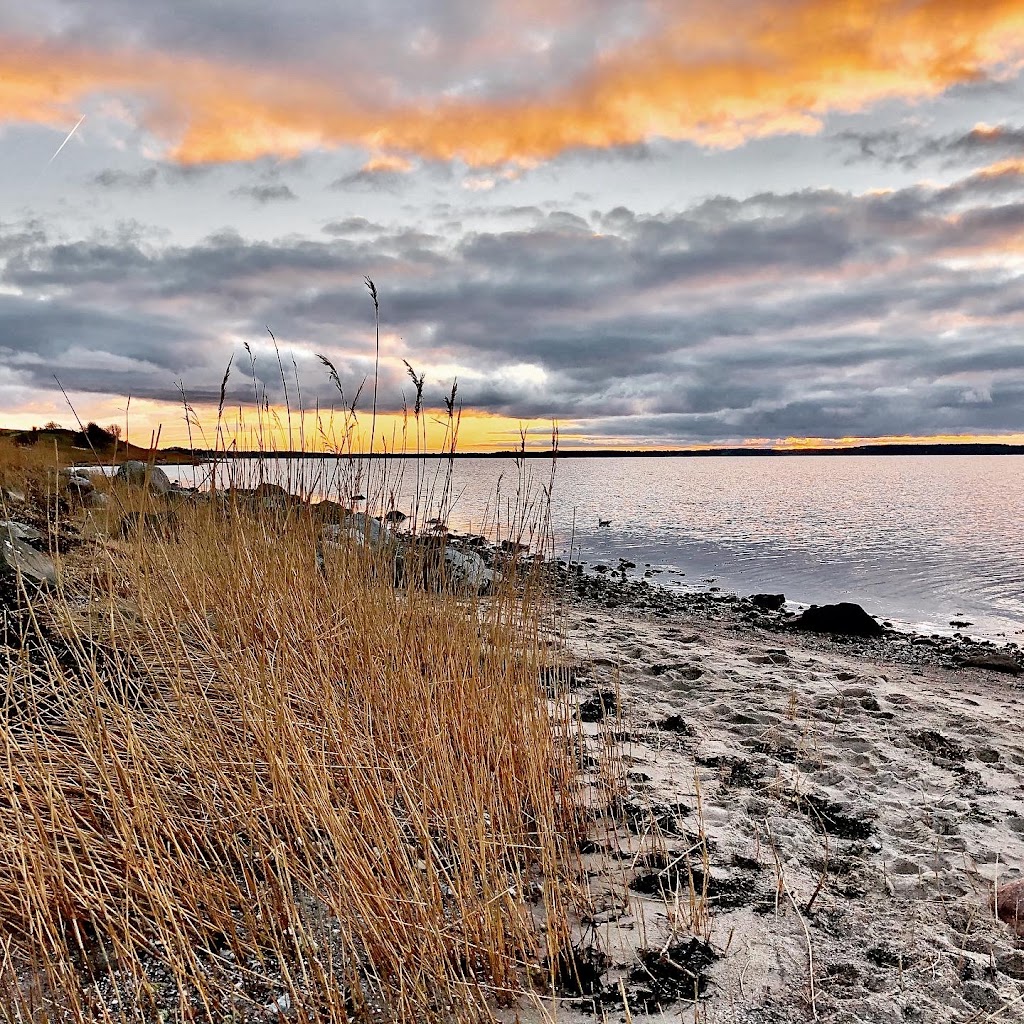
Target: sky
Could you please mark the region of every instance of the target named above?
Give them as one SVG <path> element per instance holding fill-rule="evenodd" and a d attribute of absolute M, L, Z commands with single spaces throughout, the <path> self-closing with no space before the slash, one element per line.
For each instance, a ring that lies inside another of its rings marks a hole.
<path fill-rule="evenodd" d="M 548 446 L 556 423 L 562 448 L 847 443 L 852 439 L 1024 438 L 1024 4 L 1014 0 L 514 0 L 165 0 L 0 0 L 0 426 L 118 422 L 137 444 L 211 443 L 219 420 L 245 446 L 262 424 L 279 444 L 292 420 L 292 446 L 337 445 L 357 391 L 354 444 L 367 445 L 376 380 L 376 445 L 408 447 L 416 396 L 408 367 L 421 376 L 429 447 L 442 443 L 445 398 L 457 380 L 460 449 Z M 379 292 L 380 341 L 377 349 L 368 275 Z"/>

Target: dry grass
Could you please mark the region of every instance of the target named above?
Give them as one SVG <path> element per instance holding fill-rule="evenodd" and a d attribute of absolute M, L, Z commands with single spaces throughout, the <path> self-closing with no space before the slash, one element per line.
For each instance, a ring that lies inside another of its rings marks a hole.
<path fill-rule="evenodd" d="M 67 450 L 53 443 L 42 442 L 28 447 L 15 444 L 10 437 L 0 437 L 0 489 L 18 491 L 45 503 L 48 496 L 54 495 L 57 470 L 69 463 Z"/>
<path fill-rule="evenodd" d="M 102 539 L 64 558 L 60 593 L 32 603 L 24 618 L 25 641 L 4 660 L 0 722 L 0 1005 L 10 1021 L 247 1020 L 476 1020 L 521 989 L 530 968 L 563 948 L 574 894 L 573 851 L 580 818 L 567 705 L 547 700 L 538 685 L 540 590 L 512 577 L 488 600 L 393 586 L 390 554 L 351 543 L 329 550 L 318 565 L 316 523 L 305 505 L 277 514 L 215 500 L 180 507 L 174 536 Z M 1 481 L 20 471 L 7 463 Z"/>

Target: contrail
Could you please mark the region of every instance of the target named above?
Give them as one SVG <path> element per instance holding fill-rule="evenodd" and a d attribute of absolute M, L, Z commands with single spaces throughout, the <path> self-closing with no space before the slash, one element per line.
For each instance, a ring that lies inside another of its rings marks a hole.
<path fill-rule="evenodd" d="M 84 113 L 79 120 L 70 131 L 48 162 L 51 164 L 70 140 L 85 119 Z"/>

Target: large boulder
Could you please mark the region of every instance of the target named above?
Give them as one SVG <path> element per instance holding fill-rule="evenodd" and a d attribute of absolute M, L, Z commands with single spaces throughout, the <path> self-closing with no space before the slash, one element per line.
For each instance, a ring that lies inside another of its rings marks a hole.
<path fill-rule="evenodd" d="M 757 593 L 750 595 L 749 600 L 755 607 L 765 611 L 778 611 L 784 607 L 786 599 L 784 594 Z"/>
<path fill-rule="evenodd" d="M 258 508 L 270 511 L 284 511 L 298 503 L 299 499 L 288 492 L 286 488 L 278 484 L 269 482 L 263 482 L 256 487 L 254 493 L 254 499 Z"/>
<path fill-rule="evenodd" d="M 140 487 L 147 486 L 152 493 L 160 495 L 166 494 L 171 488 L 171 482 L 164 470 L 157 466 L 150 466 L 140 461 L 134 460 L 129 460 L 122 463 L 118 468 L 116 478 L 122 482 L 132 486 Z"/>
<path fill-rule="evenodd" d="M 859 605 L 849 602 L 842 602 L 832 605 L 813 606 L 804 611 L 794 624 L 798 628 L 814 632 L 863 637 L 875 637 L 883 634 L 883 627 Z"/>
<path fill-rule="evenodd" d="M 279 484 L 270 482 L 262 482 L 254 489 L 254 495 L 258 498 L 274 498 L 286 501 L 290 499 L 290 495 L 286 488 Z"/>
<path fill-rule="evenodd" d="M 345 522 L 351 514 L 350 510 L 338 502 L 329 499 L 325 499 L 311 507 L 314 515 L 321 523 L 332 523 L 336 524 Z"/>

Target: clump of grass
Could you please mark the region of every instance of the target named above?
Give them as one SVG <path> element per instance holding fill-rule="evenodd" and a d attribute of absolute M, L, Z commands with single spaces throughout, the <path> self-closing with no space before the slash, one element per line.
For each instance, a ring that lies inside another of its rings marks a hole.
<path fill-rule="evenodd" d="M 542 962 L 555 962 L 568 943 L 577 883 L 573 871 L 582 816 L 567 697 L 550 700 L 538 683 L 546 592 L 518 563 L 487 599 L 447 590 L 414 571 L 395 587 L 394 546 L 342 531 L 327 544 L 315 508 L 299 496 L 276 504 L 223 485 L 232 478 L 224 422 L 224 373 L 209 491 L 184 501 L 116 487 L 94 542 L 64 557 L 57 592 L 30 601 L 23 643 L 0 668 L 0 741 L 5 768 L 0 803 L 0 1013 L 10 1021 L 445 1020 L 485 1020 L 494 1004 L 514 999 Z M 349 450 L 338 497 L 369 479 L 367 508 L 393 490 L 382 464 L 373 479 Z M 120 532 L 124 512 L 171 516 L 174 530 Z M 447 480 L 431 482 L 422 506 L 452 500 Z M 282 470 L 269 459 L 245 472 L 263 482 L 278 479 Z M 320 483 L 285 478 L 291 491 L 324 493 Z M 21 471 L 0 452 L 0 482 Z M 448 409 L 453 447 L 458 414 L 453 387 Z M 256 390 L 261 432 L 269 402 Z"/>
<path fill-rule="evenodd" d="M 387 1019 L 476 1019 L 489 1001 L 520 987 L 522 966 L 558 952 L 568 909 L 562 877 L 576 827 L 573 766 L 538 687 L 537 610 L 511 585 L 485 603 L 418 588 L 396 590 L 381 553 L 342 543 L 317 568 L 315 523 L 303 512 L 281 521 L 214 500 L 178 510 L 175 540 L 113 542 L 67 566 L 63 592 L 36 612 L 48 627 L 42 656 L 10 659 L 4 682 L 9 699 L 0 723 L 8 779 L 0 825 L 0 911 L 9 963 L 1 1001 L 20 1019 L 154 1019 L 170 1007 L 186 1018 L 221 1020 L 283 998 L 300 1019 L 342 1021 L 378 1014 Z"/>

